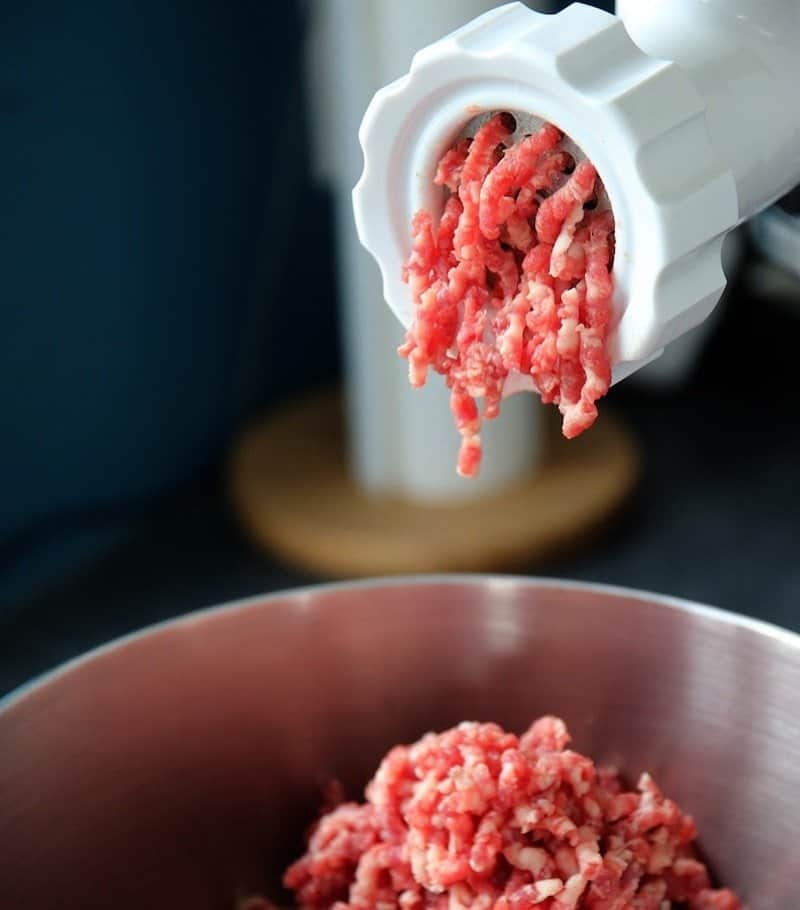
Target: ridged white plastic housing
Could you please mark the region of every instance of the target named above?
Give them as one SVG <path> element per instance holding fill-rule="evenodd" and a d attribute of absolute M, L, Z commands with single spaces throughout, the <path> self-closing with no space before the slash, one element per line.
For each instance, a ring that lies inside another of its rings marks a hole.
<path fill-rule="evenodd" d="M 629 0 L 619 3 L 620 18 L 579 3 L 553 16 L 536 13 L 518 2 L 499 7 L 416 54 L 408 74 L 375 94 L 359 131 L 365 168 L 352 196 L 359 237 L 380 266 L 385 300 L 405 326 L 410 324 L 414 309 L 408 287 L 401 281 L 401 267 L 410 250 L 409 224 L 416 209 L 438 210 L 444 197 L 432 180 L 439 157 L 472 118 L 485 111 L 527 112 L 557 125 L 595 164 L 606 188 L 616 220 L 614 327 L 609 343 L 616 382 L 659 355 L 664 346 L 709 316 L 725 288 L 721 246 L 728 231 L 800 182 L 800 56 L 798 0 Z M 526 386 L 512 383 L 509 392 Z"/>

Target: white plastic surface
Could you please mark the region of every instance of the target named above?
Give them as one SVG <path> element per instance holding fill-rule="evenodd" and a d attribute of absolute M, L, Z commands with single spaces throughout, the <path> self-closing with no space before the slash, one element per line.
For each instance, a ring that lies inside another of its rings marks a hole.
<path fill-rule="evenodd" d="M 617 0 L 617 11 L 636 44 L 650 55 L 673 60 L 687 73 L 705 102 L 708 134 L 717 157 L 733 173 L 737 188 L 740 220 L 746 220 L 800 184 L 800 0 Z"/>
<path fill-rule="evenodd" d="M 479 497 L 512 484 L 535 467 L 542 450 L 541 404 L 526 397 L 506 401 L 500 420 L 486 425 L 483 436 L 487 456 L 478 479 L 470 482 L 458 477 L 455 470 L 459 441 L 449 409 L 449 394 L 443 383 L 432 380 L 425 389 L 415 392 L 410 388 L 406 363 L 394 352 L 403 339 L 403 329 L 382 302 L 382 281 L 374 260 L 357 241 L 350 192 L 362 169 L 362 157 L 357 137 L 359 123 L 373 93 L 381 84 L 402 74 L 416 49 L 496 4 L 488 0 L 315 0 L 309 56 L 311 71 L 311 122 L 315 129 L 316 174 L 330 183 L 335 196 L 337 250 L 347 387 L 349 459 L 359 486 L 369 493 L 398 495 L 409 499 L 448 500 Z"/>
<path fill-rule="evenodd" d="M 726 307 L 729 291 L 725 291 L 718 305 L 707 319 L 675 340 L 666 347 L 662 355 L 636 373 L 632 381 L 644 386 L 661 390 L 669 390 L 681 385 L 688 380 L 698 360 L 720 322 Z M 728 234 L 723 247 L 723 267 L 728 280 L 739 268 L 743 260 L 744 248 L 743 233 L 745 229 L 740 227 Z"/>
<path fill-rule="evenodd" d="M 365 164 L 353 196 L 358 234 L 381 268 L 385 301 L 405 325 L 410 323 L 413 308 L 408 289 L 400 280 L 400 265 L 409 253 L 409 223 L 416 208 L 440 208 L 443 198 L 432 182 L 436 160 L 469 119 L 485 110 L 526 110 L 556 124 L 578 144 L 597 167 L 607 189 L 616 218 L 615 325 L 610 341 L 615 382 L 635 371 L 711 313 L 726 284 L 721 258 L 724 236 L 744 218 L 767 205 L 800 180 L 800 103 L 787 108 L 790 94 L 798 92 L 797 2 L 773 0 L 628 0 L 620 5 L 625 21 L 579 3 L 554 16 L 543 16 L 515 2 L 486 14 L 445 39 L 418 52 L 407 75 L 380 91 L 369 107 L 360 132 Z"/>

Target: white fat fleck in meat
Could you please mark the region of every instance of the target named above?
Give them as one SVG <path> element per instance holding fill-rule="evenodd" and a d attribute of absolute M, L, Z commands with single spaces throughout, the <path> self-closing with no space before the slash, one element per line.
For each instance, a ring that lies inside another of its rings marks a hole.
<path fill-rule="evenodd" d="M 577 203 L 565 219 L 560 232 L 553 246 L 550 269 L 551 276 L 555 278 L 559 277 L 565 269 L 567 255 L 570 251 L 577 228 L 584 215 L 584 210 L 581 204 Z"/>

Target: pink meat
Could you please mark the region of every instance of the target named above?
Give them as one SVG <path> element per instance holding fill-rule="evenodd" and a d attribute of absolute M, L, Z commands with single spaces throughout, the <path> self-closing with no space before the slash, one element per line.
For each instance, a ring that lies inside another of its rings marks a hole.
<path fill-rule="evenodd" d="M 614 218 L 611 213 L 586 210 L 597 193 L 597 172 L 584 160 L 566 177 L 575 162 L 561 146 L 563 135 L 551 124 L 507 149 L 515 124 L 510 114 L 497 114 L 484 124 L 472 140 L 462 140 L 443 155 L 434 181 L 448 192 L 438 226 L 429 212 L 419 212 L 412 222 L 412 250 L 402 272 L 415 301 L 415 318 L 399 351 L 408 360 L 411 385 L 422 386 L 431 368 L 442 375 L 451 391 L 451 405 L 462 442 L 457 468 L 463 476 L 476 476 L 481 462 L 481 421 L 498 416 L 507 376 L 514 371 L 531 377 L 543 401 L 560 407 L 564 435 L 571 438 L 586 430 L 598 416 L 596 403 L 609 389 L 611 374 L 606 345 L 611 309 Z"/>
<path fill-rule="evenodd" d="M 457 193 L 461 180 L 461 175 L 470 145 L 470 140 L 465 139 L 445 154 L 439 163 L 434 181 L 437 185 L 447 187 L 452 193 Z"/>
<path fill-rule="evenodd" d="M 585 160 L 580 162 L 567 182 L 551 196 L 547 198 L 539 209 L 536 220 L 536 229 L 541 241 L 554 243 L 565 220 L 577 205 L 584 205 L 593 197 L 597 176 L 597 172 L 591 163 Z"/>
<path fill-rule="evenodd" d="M 286 871 L 285 886 L 294 892 L 300 910 L 589 910 L 655 910 L 683 906 L 691 910 L 740 910 L 741 905 L 732 891 L 712 889 L 706 868 L 693 851 L 696 834 L 693 820 L 661 792 L 648 775 L 643 775 L 635 791 L 627 791 L 615 770 L 596 767 L 589 758 L 569 749 L 570 737 L 562 720 L 545 716 L 519 738 L 494 724 L 465 723 L 441 734 L 429 734 L 411 746 L 395 747 L 385 758 L 366 791 L 365 804 L 344 804 L 322 817 L 311 836 L 306 854 Z"/>
<path fill-rule="evenodd" d="M 454 245 L 457 256 L 462 259 L 474 259 L 479 257 L 483 238 L 479 225 L 479 206 L 481 190 L 485 180 L 500 160 L 499 150 L 501 145 L 513 132 L 514 127 L 513 118 L 503 114 L 498 114 L 488 121 L 478 132 L 471 143 L 461 174 L 458 193 L 463 205 L 463 210 L 460 222 L 455 234 Z"/>
<path fill-rule="evenodd" d="M 497 239 L 500 234 L 500 225 L 515 208 L 515 200 L 511 194 L 530 183 L 537 171 L 537 166 L 544 152 L 551 150 L 562 138 L 562 134 L 553 126 L 546 124 L 534 135 L 527 137 L 511 148 L 487 176 L 480 189 L 480 229 L 487 239 Z M 558 172 L 552 175 L 553 181 Z"/>

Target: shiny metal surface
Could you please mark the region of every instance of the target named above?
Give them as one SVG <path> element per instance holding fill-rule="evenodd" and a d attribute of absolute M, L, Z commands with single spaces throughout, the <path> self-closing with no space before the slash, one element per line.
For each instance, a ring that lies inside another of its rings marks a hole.
<path fill-rule="evenodd" d="M 335 774 L 356 794 L 388 746 L 464 719 L 493 719 L 518 730 L 543 711 L 565 716 L 579 748 L 604 761 L 618 762 L 631 778 L 646 768 L 697 817 L 704 849 L 717 876 L 746 895 L 751 910 L 796 907 L 800 821 L 800 637 L 714 611 L 634 593 L 553 582 L 475 577 L 471 579 L 404 580 L 299 591 L 193 615 L 100 650 L 6 701 L 0 709 L 0 908 L 231 908 L 236 896 L 274 885 L 276 872 L 298 848 L 302 829 L 313 816 L 318 781 Z"/>

